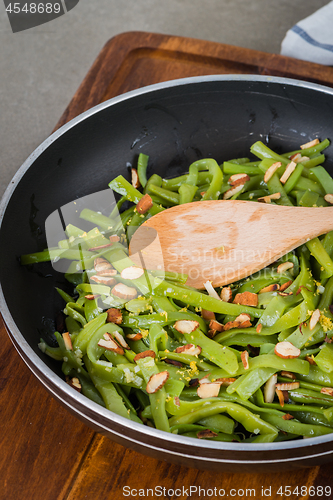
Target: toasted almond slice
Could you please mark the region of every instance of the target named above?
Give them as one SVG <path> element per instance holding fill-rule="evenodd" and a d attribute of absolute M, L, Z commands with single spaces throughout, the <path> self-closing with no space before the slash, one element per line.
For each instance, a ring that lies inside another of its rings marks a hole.
<path fill-rule="evenodd" d="M 117 275 L 117 271 L 114 269 L 113 269 L 109 268 L 111 269 L 106 269 L 98 272 L 98 276 L 105 277 L 113 277 Z"/>
<path fill-rule="evenodd" d="M 324 197 L 325 201 L 331 204 L 333 204 L 333 194 L 329 193 L 330 194 L 326 194 Z"/>
<path fill-rule="evenodd" d="M 219 300 L 220 300 L 220 298 L 213 286 L 211 281 L 208 281 L 204 283 L 204 286 L 209 295 Z"/>
<path fill-rule="evenodd" d="M 240 315 L 235 318 L 235 322 L 239 322 L 240 324 L 240 328 L 247 328 L 252 326 L 251 320 L 251 316 L 249 314 L 245 313 L 241 313 Z"/>
<path fill-rule="evenodd" d="M 112 243 L 108 243 L 103 245 L 102 245 L 89 248 L 89 251 L 96 251 L 112 246 Z"/>
<path fill-rule="evenodd" d="M 284 407 L 285 401 L 284 395 L 282 391 L 276 388 L 275 391 L 278 397 L 280 406 L 283 407 Z"/>
<path fill-rule="evenodd" d="M 326 395 L 333 396 L 333 388 L 325 387 L 323 387 L 320 392 L 321 393 Z"/>
<path fill-rule="evenodd" d="M 243 351 L 241 354 L 241 360 L 245 370 L 248 370 L 249 368 L 249 355 L 248 351 Z"/>
<path fill-rule="evenodd" d="M 231 175 L 228 181 L 229 184 L 234 187 L 239 185 L 243 185 L 250 180 L 250 177 L 245 173 L 239 173 L 241 174 L 237 174 Z"/>
<path fill-rule="evenodd" d="M 289 178 L 291 174 L 292 174 L 296 167 L 296 163 L 293 161 L 291 161 L 286 167 L 286 168 L 284 172 L 280 178 L 280 182 L 283 184 L 285 184 Z"/>
<path fill-rule="evenodd" d="M 145 357 L 150 357 L 154 359 L 156 356 L 155 352 L 152 350 L 148 350 L 141 352 L 135 355 L 134 360 L 136 362 L 140 359 L 147 358 Z"/>
<path fill-rule="evenodd" d="M 211 383 L 211 380 L 209 378 L 209 374 L 210 373 L 206 374 L 203 378 L 199 379 L 199 384 L 207 384 Z"/>
<path fill-rule="evenodd" d="M 183 334 L 188 334 L 192 332 L 198 328 L 200 324 L 196 321 L 192 320 L 179 320 L 174 324 L 174 328 L 179 332 Z"/>
<path fill-rule="evenodd" d="M 104 271 L 109 269 L 113 269 L 113 267 L 110 262 L 105 259 L 102 257 L 97 257 L 94 261 L 94 268 L 97 273 L 101 271 Z"/>
<path fill-rule="evenodd" d="M 93 300 L 99 297 L 101 295 L 97 294 L 87 294 L 89 295 L 85 295 L 85 298 L 88 300 Z"/>
<path fill-rule="evenodd" d="M 209 329 L 210 329 L 217 332 L 222 332 L 224 329 L 224 325 L 219 322 L 215 320 L 211 320 L 209 324 Z"/>
<path fill-rule="evenodd" d="M 223 194 L 223 199 L 226 200 L 230 199 L 233 196 L 242 190 L 244 186 L 244 184 L 240 184 L 233 187 L 227 191 Z"/>
<path fill-rule="evenodd" d="M 291 343 L 287 341 L 283 341 L 276 344 L 274 351 L 276 355 L 284 359 L 290 359 L 299 357 L 300 353 L 300 349 L 296 347 Z"/>
<path fill-rule="evenodd" d="M 280 290 L 278 291 L 283 292 L 292 284 L 293 280 L 290 280 L 280 286 Z"/>
<path fill-rule="evenodd" d="M 130 350 L 130 348 L 126 341 L 122 335 L 119 331 L 113 331 L 112 334 L 113 336 L 121 347 L 127 350 Z"/>
<path fill-rule="evenodd" d="M 142 338 L 142 334 L 138 332 L 136 333 L 127 334 L 126 337 L 127 338 L 130 340 L 134 341 L 141 340 Z"/>
<path fill-rule="evenodd" d="M 283 262 L 277 267 L 277 271 L 278 273 L 282 273 L 294 267 L 294 264 L 291 262 Z"/>
<path fill-rule="evenodd" d="M 264 175 L 264 182 L 267 183 L 274 174 L 281 166 L 282 165 L 281 162 L 275 162 L 268 168 Z"/>
<path fill-rule="evenodd" d="M 218 436 L 218 433 L 215 432 L 209 429 L 204 429 L 204 430 L 197 432 L 197 438 L 202 439 L 213 438 Z"/>
<path fill-rule="evenodd" d="M 235 382 L 236 380 L 236 378 L 228 377 L 230 378 L 220 378 L 216 379 L 216 382 L 218 382 L 223 386 L 228 386 Z"/>
<path fill-rule="evenodd" d="M 210 320 L 214 320 L 215 318 L 215 314 L 214 312 L 203 309 L 201 311 L 201 315 L 203 319 Z"/>
<path fill-rule="evenodd" d="M 183 363 L 182 363 L 179 361 L 178 361 L 171 359 L 166 358 L 162 360 L 165 362 L 165 363 L 173 365 L 179 367 L 183 367 Z M 191 385 L 190 383 L 191 381 L 188 383 Z"/>
<path fill-rule="evenodd" d="M 242 305 L 246 305 L 256 307 L 258 304 L 258 297 L 256 293 L 246 291 L 246 292 L 236 294 L 235 299 L 234 297 L 233 303 Z"/>
<path fill-rule="evenodd" d="M 315 365 L 316 365 L 316 363 L 314 359 L 315 358 L 311 358 L 313 357 L 307 355 L 304 359 L 310 363 L 308 364 Z"/>
<path fill-rule="evenodd" d="M 282 418 L 285 420 L 289 420 L 294 419 L 294 416 L 290 414 L 286 413 Z"/>
<path fill-rule="evenodd" d="M 276 291 L 280 289 L 280 285 L 277 283 L 273 283 L 275 284 L 271 284 L 263 288 L 259 291 L 259 294 L 263 293 Z"/>
<path fill-rule="evenodd" d="M 277 374 L 273 374 L 267 381 L 265 384 L 264 389 L 264 399 L 265 403 L 272 403 L 274 399 L 275 393 L 276 388 L 275 385 L 277 382 Z"/>
<path fill-rule="evenodd" d="M 301 156 L 297 161 L 296 163 L 303 163 L 311 159 L 309 157 L 304 155 L 303 157 L 301 154 Z"/>
<path fill-rule="evenodd" d="M 217 333 L 217 331 L 215 330 L 208 330 L 207 332 L 207 336 L 212 339 L 214 338 Z"/>
<path fill-rule="evenodd" d="M 200 384 L 198 388 L 197 389 L 197 395 L 202 399 L 208 398 L 217 397 L 219 393 L 221 384 L 214 382 L 210 382 L 212 383 L 208 383 Z"/>
<path fill-rule="evenodd" d="M 314 146 L 319 144 L 319 142 L 320 142 L 318 138 L 317 138 L 313 140 L 301 145 L 300 148 L 301 150 L 306 149 Z"/>
<path fill-rule="evenodd" d="M 279 192 L 268 195 L 262 197 L 259 197 L 257 200 L 258 202 L 271 203 L 272 200 L 276 200 L 281 198 L 281 193 Z"/>
<path fill-rule="evenodd" d="M 67 383 L 73 388 L 79 392 L 81 392 L 82 387 L 80 381 L 78 377 L 72 377 L 74 378 L 67 377 L 66 380 Z"/>
<path fill-rule="evenodd" d="M 227 302 L 231 302 L 232 300 L 232 291 L 230 286 L 226 286 L 228 287 L 223 287 L 221 290 L 220 296 L 222 300 L 222 301 Z"/>
<path fill-rule="evenodd" d="M 276 388 L 282 391 L 294 390 L 295 389 L 299 388 L 300 385 L 299 382 L 293 382 L 289 383 L 278 383 L 276 384 Z"/>
<path fill-rule="evenodd" d="M 136 168 L 132 167 L 131 170 L 131 182 L 133 187 L 137 189 L 141 187 L 141 186 L 138 175 L 137 170 Z"/>
<path fill-rule="evenodd" d="M 152 199 L 148 193 L 146 193 L 139 201 L 136 206 L 136 209 L 137 213 L 142 214 L 140 215 L 147 213 L 148 210 L 153 207 L 153 203 Z"/>
<path fill-rule="evenodd" d="M 187 344 L 183 346 L 181 346 L 176 348 L 174 352 L 179 353 L 183 353 L 189 355 L 198 356 L 201 352 L 202 350 L 200 346 L 196 346 L 193 344 Z"/>
<path fill-rule="evenodd" d="M 164 371 L 158 373 L 151 376 L 146 386 L 146 390 L 148 394 L 153 394 L 155 393 L 164 386 L 169 377 L 169 373 L 168 371 Z"/>
<path fill-rule="evenodd" d="M 290 156 L 289 159 L 294 162 L 297 163 L 301 160 L 302 156 L 301 153 L 295 153 L 295 154 Z"/>
<path fill-rule="evenodd" d="M 136 266 L 131 266 L 127 268 L 126 268 L 121 271 L 121 276 L 123 279 L 130 280 L 134 280 L 140 278 L 144 273 L 144 269 L 141 268 Z"/>
<path fill-rule="evenodd" d="M 319 309 L 316 309 L 312 314 L 309 322 L 309 326 L 310 330 L 313 330 L 317 324 L 320 318 L 320 314 L 321 314 Z"/>
<path fill-rule="evenodd" d="M 127 286 L 127 285 L 122 283 L 118 283 L 112 288 L 111 293 L 114 295 L 122 299 L 127 300 L 131 300 L 137 297 L 137 291 L 135 288 Z"/>
<path fill-rule="evenodd" d="M 109 277 L 105 276 L 93 275 L 95 276 L 91 276 L 90 279 L 91 280 L 95 282 L 100 284 L 104 284 L 108 286 L 111 286 L 115 284 L 116 282 L 116 281 L 113 277 Z"/>
<path fill-rule="evenodd" d="M 285 297 L 288 296 L 293 295 L 293 292 L 282 292 L 278 291 L 278 295 Z"/>
<path fill-rule="evenodd" d="M 289 379 L 295 380 L 296 378 L 295 374 L 291 372 L 287 371 L 281 371 L 281 373 L 280 373 L 282 377 L 291 378 Z"/>
<path fill-rule="evenodd" d="M 111 243 L 119 242 L 120 241 L 120 237 L 119 236 L 115 234 L 116 235 L 113 235 L 109 236 L 109 239 Z"/>
<path fill-rule="evenodd" d="M 69 332 L 64 332 L 62 335 L 64 342 L 66 350 L 68 350 L 72 351 L 73 349 L 73 347 L 71 339 Z"/>
<path fill-rule="evenodd" d="M 234 320 L 235 321 L 230 321 L 225 324 L 224 325 L 224 331 L 228 331 L 228 330 L 236 328 L 240 328 L 241 324 L 241 322 Z"/>
<path fill-rule="evenodd" d="M 97 345 L 107 350 L 109 350 L 118 354 L 124 354 L 124 350 L 123 349 L 115 340 L 110 333 L 106 333 L 102 336 L 105 337 L 99 340 Z"/>
<path fill-rule="evenodd" d="M 258 323 L 256 327 L 256 332 L 259 333 L 261 332 L 262 328 L 262 324 L 260 323 Z"/>
<path fill-rule="evenodd" d="M 107 317 L 106 322 L 110 323 L 114 323 L 118 325 L 120 325 L 122 322 L 122 311 L 119 309 L 115 308 L 111 308 L 106 311 L 107 313 Z"/>

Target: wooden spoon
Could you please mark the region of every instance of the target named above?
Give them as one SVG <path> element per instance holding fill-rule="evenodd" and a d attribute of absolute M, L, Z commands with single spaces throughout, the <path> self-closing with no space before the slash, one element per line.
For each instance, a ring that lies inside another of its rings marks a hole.
<path fill-rule="evenodd" d="M 232 200 L 214 200 L 189 203 L 173 207 L 162 212 L 147 220 L 134 234 L 130 244 L 131 257 L 137 264 L 149 269 L 161 269 L 188 274 L 187 285 L 200 289 L 204 288 L 204 283 L 209 280 L 215 287 L 225 285 L 248 276 L 262 269 L 293 249 L 315 237 L 328 232 L 333 229 L 332 209 L 281 206 L 255 202 Z"/>

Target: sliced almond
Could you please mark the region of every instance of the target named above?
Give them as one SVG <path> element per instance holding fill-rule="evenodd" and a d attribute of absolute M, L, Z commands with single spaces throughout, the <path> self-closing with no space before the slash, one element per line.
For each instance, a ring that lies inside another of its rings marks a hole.
<path fill-rule="evenodd" d="M 164 386 L 169 377 L 169 373 L 168 371 L 164 371 L 158 373 L 151 376 L 147 384 L 146 389 L 147 393 L 149 394 L 153 394 L 155 393 Z"/>
<path fill-rule="evenodd" d="M 240 323 L 240 328 L 244 328 L 251 327 L 252 325 L 251 321 L 251 317 L 249 314 L 245 313 L 241 313 L 240 315 L 235 318 L 235 321 Z"/>
<path fill-rule="evenodd" d="M 291 174 L 292 174 L 296 167 L 296 163 L 293 161 L 291 161 L 286 167 L 286 168 L 283 174 L 280 178 L 280 182 L 283 184 L 285 184 L 289 178 Z"/>
<path fill-rule="evenodd" d="M 259 291 L 259 294 L 276 291 L 280 289 L 280 285 L 277 283 L 273 283 L 275 284 L 271 284 L 263 288 Z"/>
<path fill-rule="evenodd" d="M 211 383 L 211 380 L 209 378 L 209 374 L 206 375 L 202 378 L 199 380 L 199 384 L 207 384 Z"/>
<path fill-rule="evenodd" d="M 281 194 L 282 193 L 279 192 L 275 193 L 261 197 L 260 196 L 257 200 L 258 202 L 271 203 L 272 200 L 277 200 L 281 198 Z"/>
<path fill-rule="evenodd" d="M 241 354 L 241 360 L 245 370 L 248 370 L 249 368 L 249 355 L 248 351 L 243 351 Z"/>
<path fill-rule="evenodd" d="M 232 300 L 232 292 L 231 287 L 227 286 L 229 287 L 224 287 L 221 289 L 220 296 L 222 300 L 222 301 L 227 302 L 231 302 Z"/>
<path fill-rule="evenodd" d="M 136 206 L 136 212 L 142 215 L 146 213 L 153 206 L 153 202 L 152 199 L 148 193 L 146 193 L 139 201 Z"/>
<path fill-rule="evenodd" d="M 215 314 L 214 312 L 203 309 L 201 311 L 201 315 L 203 319 L 208 320 L 214 320 L 215 318 Z"/>
<path fill-rule="evenodd" d="M 333 204 L 333 194 L 329 193 L 330 194 L 326 194 L 324 197 L 325 201 L 331 204 Z"/>
<path fill-rule="evenodd" d="M 116 296 L 122 299 L 127 300 L 131 300 L 137 297 L 137 291 L 135 288 L 127 286 L 127 285 L 122 283 L 118 283 L 111 289 L 111 293 Z"/>
<path fill-rule="evenodd" d="M 228 377 L 230 378 L 220 378 L 216 379 L 216 382 L 219 382 L 222 386 L 226 386 L 225 387 L 230 385 L 236 381 L 236 378 Z"/>
<path fill-rule="evenodd" d="M 104 338 L 99 340 L 97 345 L 107 350 L 109 350 L 118 354 L 124 354 L 124 350 L 117 342 L 112 336 L 110 333 L 106 332 L 103 336 Z"/>
<path fill-rule="evenodd" d="M 291 262 L 283 262 L 277 267 L 277 271 L 278 273 L 282 273 L 294 267 L 294 264 Z"/>
<path fill-rule="evenodd" d="M 72 378 L 68 377 L 67 379 L 66 377 L 66 382 L 73 388 L 79 392 L 81 392 L 82 387 L 80 381 L 78 377 L 74 377 Z"/>
<path fill-rule="evenodd" d="M 111 286 L 115 284 L 116 282 L 116 280 L 112 277 L 105 277 L 97 275 L 93 275 L 95 276 L 91 276 L 90 279 L 91 280 L 95 282 L 100 284 L 104 284 L 108 286 Z"/>
<path fill-rule="evenodd" d="M 222 332 L 224 329 L 224 325 L 219 322 L 215 320 L 211 320 L 209 324 L 209 329 L 210 329 L 217 332 Z"/>
<path fill-rule="evenodd" d="M 197 321 L 191 320 L 179 320 L 174 324 L 174 328 L 179 332 L 183 334 L 187 334 L 191 333 L 199 327 L 199 323 Z"/>
<path fill-rule="evenodd" d="M 148 350 L 141 352 L 135 355 L 134 360 L 136 362 L 140 359 L 147 358 L 145 357 L 150 357 L 154 359 L 156 356 L 155 352 L 152 350 Z"/>
<path fill-rule="evenodd" d="M 281 371 L 281 373 L 280 373 L 282 377 L 291 378 L 289 379 L 295 380 L 296 378 L 295 374 L 291 372 L 287 371 Z"/>
<path fill-rule="evenodd" d="M 326 395 L 333 396 L 333 389 L 328 387 L 323 387 L 320 392 L 321 393 Z"/>
<path fill-rule="evenodd" d="M 217 331 L 215 330 L 208 330 L 207 332 L 207 336 L 211 339 L 213 339 L 217 333 Z"/>
<path fill-rule="evenodd" d="M 233 303 L 243 305 L 251 306 L 256 307 L 258 304 L 258 297 L 256 293 L 246 291 L 246 292 L 236 294 L 235 299 L 234 297 Z"/>
<path fill-rule="evenodd" d="M 310 363 L 308 364 L 315 365 L 316 365 L 316 363 L 313 357 L 307 355 L 304 359 Z"/>
<path fill-rule="evenodd" d="M 291 343 L 287 341 L 283 341 L 276 344 L 274 351 L 276 355 L 284 359 L 290 359 L 299 357 L 300 353 L 300 349 L 296 347 Z"/>
<path fill-rule="evenodd" d="M 280 406 L 283 407 L 284 407 L 285 401 L 284 395 L 282 391 L 276 388 L 275 391 L 278 397 Z"/>
<path fill-rule="evenodd" d="M 228 181 L 229 184 L 234 187 L 239 185 L 243 185 L 250 180 L 250 176 L 245 173 L 239 173 L 241 174 L 237 174 L 231 175 Z"/>
<path fill-rule="evenodd" d="M 120 241 L 120 237 L 118 235 L 114 234 L 114 235 L 109 236 L 109 239 L 111 243 L 119 242 Z"/>
<path fill-rule="evenodd" d="M 321 314 L 319 309 L 316 309 L 312 314 L 309 322 L 309 326 L 310 330 L 313 330 L 317 324 L 320 318 L 320 314 Z"/>
<path fill-rule="evenodd" d="M 105 277 L 113 277 L 117 275 L 117 271 L 115 269 L 109 268 L 111 269 L 105 269 L 101 271 L 98 272 L 98 276 Z"/>
<path fill-rule="evenodd" d="M 273 374 L 267 381 L 265 384 L 264 389 L 264 401 L 267 403 L 272 403 L 274 399 L 276 387 L 275 386 L 277 382 L 277 374 Z"/>
<path fill-rule="evenodd" d="M 227 331 L 231 329 L 240 328 L 241 323 L 239 321 L 233 320 L 235 321 L 230 321 L 225 324 L 224 327 L 224 331 Z"/>
<path fill-rule="evenodd" d="M 137 170 L 136 168 L 132 167 L 131 170 L 131 181 L 132 185 L 135 189 L 139 189 L 141 186 L 138 175 Z"/>
<path fill-rule="evenodd" d="M 99 297 L 101 295 L 95 294 L 87 294 L 89 295 L 85 295 L 85 298 L 88 300 L 93 300 Z"/>
<path fill-rule="evenodd" d="M 290 280 L 280 286 L 280 292 L 284 292 L 292 283 L 294 281 Z"/>
<path fill-rule="evenodd" d="M 187 344 L 183 346 L 181 346 L 176 348 L 174 352 L 179 353 L 183 353 L 188 355 L 199 356 L 202 350 L 200 346 L 196 346 L 193 344 Z"/>
<path fill-rule="evenodd" d="M 183 367 L 183 363 L 182 363 L 179 361 L 178 361 L 171 359 L 166 358 L 162 360 L 164 361 L 164 362 L 168 364 L 174 365 L 175 366 L 183 368 L 181 367 Z M 189 383 L 191 386 L 191 381 Z"/>
<path fill-rule="evenodd" d="M 64 332 L 62 335 L 64 342 L 66 350 L 68 350 L 72 351 L 73 349 L 73 347 L 71 339 L 69 332 Z"/>
<path fill-rule="evenodd" d="M 283 415 L 282 419 L 283 418 L 285 420 L 289 420 L 294 419 L 294 416 L 290 414 L 286 413 L 288 414 Z"/>
<path fill-rule="evenodd" d="M 299 388 L 300 385 L 299 382 L 292 382 L 288 383 L 278 383 L 276 384 L 276 388 L 282 391 L 286 391 L 293 390 Z"/>
<path fill-rule="evenodd" d="M 127 350 L 130 350 L 130 348 L 126 341 L 122 335 L 119 331 L 113 331 L 112 334 L 113 336 L 121 347 Z"/>
<path fill-rule="evenodd" d="M 262 324 L 260 323 L 258 323 L 256 327 L 256 332 L 259 334 L 261 332 L 262 328 Z"/>
<path fill-rule="evenodd" d="M 226 191 L 223 195 L 223 199 L 226 200 L 230 199 L 233 196 L 242 190 L 244 186 L 244 184 L 239 184 Z"/>
<path fill-rule="evenodd" d="M 294 162 L 297 163 L 301 160 L 302 156 L 301 153 L 295 153 L 295 154 L 290 156 L 289 159 Z"/>
<path fill-rule="evenodd" d="M 106 322 L 110 323 L 114 323 L 118 325 L 120 325 L 122 322 L 122 311 L 119 309 L 115 308 L 111 308 L 106 311 L 107 315 L 107 317 Z"/>
<path fill-rule="evenodd" d="M 142 334 L 138 332 L 136 333 L 127 334 L 126 337 L 127 338 L 130 340 L 135 341 L 141 340 L 142 338 Z"/>
<path fill-rule="evenodd" d="M 220 300 L 220 298 L 213 286 L 211 281 L 208 281 L 204 283 L 204 286 L 206 290 L 210 296 L 215 298 L 219 300 Z"/>
<path fill-rule="evenodd" d="M 217 397 L 219 393 L 221 384 L 214 382 L 210 382 L 212 383 L 208 383 L 200 384 L 198 388 L 197 389 L 197 395 L 202 399 L 208 398 Z"/>
<path fill-rule="evenodd" d="M 110 270 L 108 269 L 113 269 L 113 267 L 110 262 L 105 259 L 102 257 L 97 257 L 94 261 L 94 268 L 97 273 L 98 273 L 101 271 Z"/>
<path fill-rule="evenodd" d="M 123 279 L 130 280 L 134 280 L 140 278 L 144 273 L 144 269 L 141 268 L 136 266 L 131 266 L 127 268 L 126 268 L 121 271 L 121 276 Z"/>
<path fill-rule="evenodd" d="M 300 148 L 300 149 L 304 150 L 302 149 L 307 149 L 314 146 L 319 144 L 319 142 L 320 142 L 318 138 L 317 138 L 313 140 L 301 145 Z"/>
<path fill-rule="evenodd" d="M 197 432 L 197 438 L 202 439 L 213 438 L 218 436 L 218 433 L 215 432 L 209 429 L 204 429 L 204 430 Z"/>
<path fill-rule="evenodd" d="M 264 175 L 264 182 L 267 183 L 274 174 L 281 166 L 282 165 L 281 162 L 275 162 L 268 168 Z"/>

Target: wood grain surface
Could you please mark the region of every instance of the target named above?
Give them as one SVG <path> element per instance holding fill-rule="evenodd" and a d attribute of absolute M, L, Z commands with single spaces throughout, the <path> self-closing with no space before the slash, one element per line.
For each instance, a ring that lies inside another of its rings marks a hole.
<path fill-rule="evenodd" d="M 0 317 L 0 500 L 105 500 L 130 498 L 193 499 L 205 498 L 220 498 L 225 497 L 267 499 L 330 498 L 310 490 L 301 496 L 300 487 L 332 485 L 331 466 L 314 467 L 288 473 L 248 474 L 213 473 L 178 466 L 144 456 L 121 446 L 94 432 L 72 415 L 49 395 L 27 368 L 12 345 Z M 129 90 L 160 81 L 201 74 L 234 73 L 274 74 L 314 81 L 333 86 L 333 69 L 274 55 L 204 41 L 146 33 L 131 32 L 116 36 L 106 44 L 57 125 L 58 127 L 85 110 L 109 98 Z M 291 495 L 282 495 L 278 493 L 280 487 L 290 486 Z"/>

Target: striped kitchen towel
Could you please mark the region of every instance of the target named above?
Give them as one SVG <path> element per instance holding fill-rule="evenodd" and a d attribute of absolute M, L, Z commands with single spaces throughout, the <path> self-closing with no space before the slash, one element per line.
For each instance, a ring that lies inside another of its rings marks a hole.
<path fill-rule="evenodd" d="M 281 54 L 286 56 L 330 66 L 333 66 L 333 0 L 329 3 L 315 12 L 315 13 L 300 21 L 288 31 L 281 45 Z"/>

